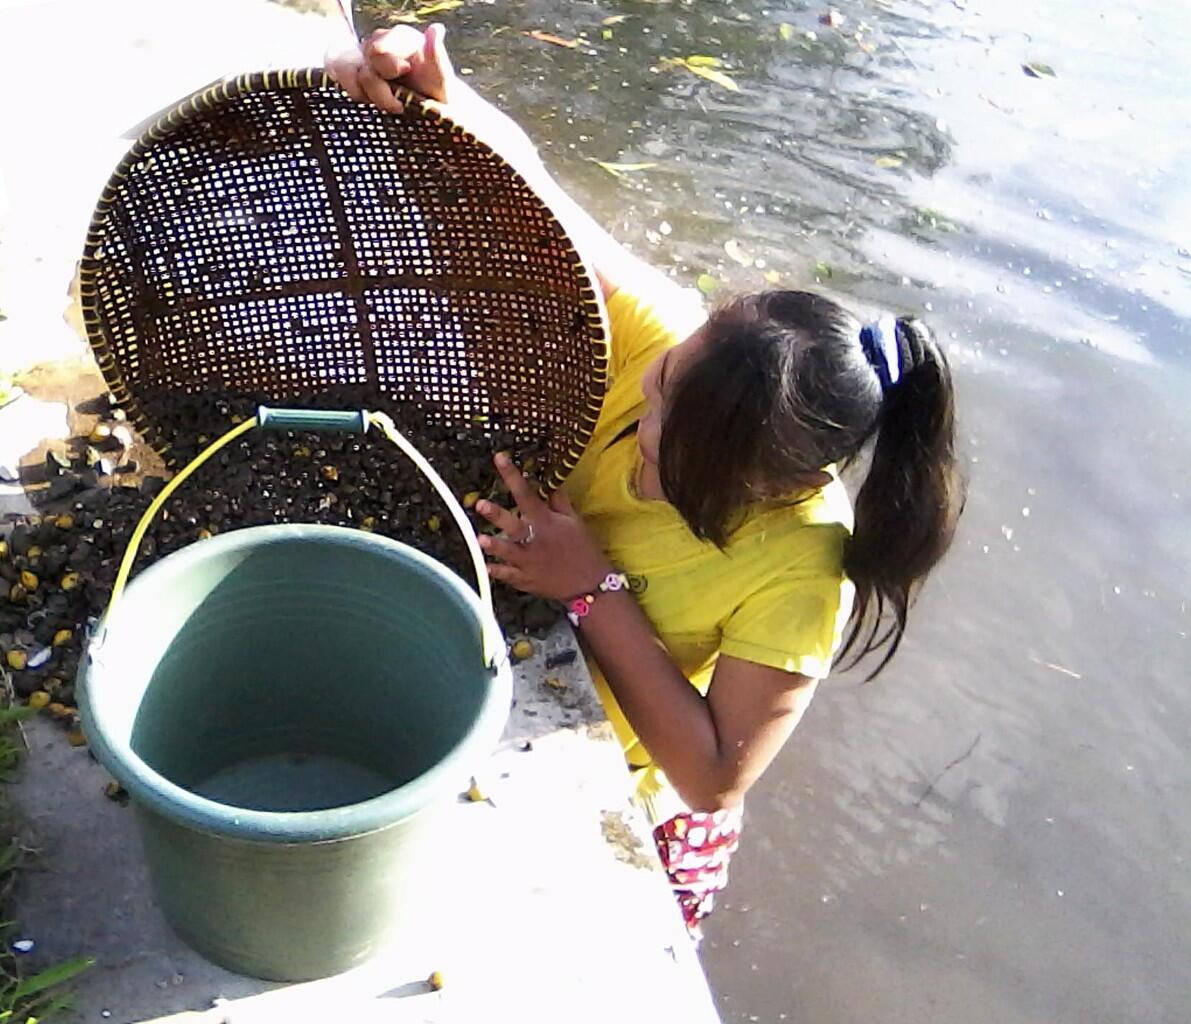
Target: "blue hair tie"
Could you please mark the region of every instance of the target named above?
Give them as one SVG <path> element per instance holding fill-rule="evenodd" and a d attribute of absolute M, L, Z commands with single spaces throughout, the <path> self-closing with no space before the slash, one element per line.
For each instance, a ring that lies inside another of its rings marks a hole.
<path fill-rule="evenodd" d="M 902 372 L 900 350 L 897 339 L 897 327 L 896 318 L 891 315 L 884 315 L 877 320 L 863 327 L 860 333 L 860 342 L 867 360 L 877 375 L 883 390 L 889 389 L 899 381 Z"/>

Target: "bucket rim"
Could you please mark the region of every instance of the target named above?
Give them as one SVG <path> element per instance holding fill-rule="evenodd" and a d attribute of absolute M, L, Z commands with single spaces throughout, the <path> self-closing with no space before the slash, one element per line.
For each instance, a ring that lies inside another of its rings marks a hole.
<path fill-rule="evenodd" d="M 491 669 L 484 666 L 482 642 L 477 644 L 477 675 L 483 674 L 488 688 L 478 715 L 452 748 L 434 765 L 405 784 L 372 799 L 339 807 L 308 811 L 262 811 L 225 804 L 198 795 L 166 778 L 137 754 L 91 699 L 91 675 L 103 668 L 102 655 L 109 627 L 119 628 L 122 617 L 136 602 L 125 600 L 99 622 L 79 667 L 79 705 L 84 731 L 94 755 L 139 805 L 197 831 L 239 840 L 284 843 L 334 842 L 378 831 L 405 821 L 445 794 L 463 788 L 458 784 L 496 747 L 512 702 L 512 671 L 507 657 Z M 430 575 L 459 598 L 479 623 L 489 614 L 475 591 L 441 562 L 403 542 L 341 526 L 285 523 L 246 527 L 196 543 L 167 555 L 139 574 L 128 586 L 129 593 L 172 572 L 185 572 L 189 564 L 214 553 L 278 543 L 320 541 L 386 554 Z"/>

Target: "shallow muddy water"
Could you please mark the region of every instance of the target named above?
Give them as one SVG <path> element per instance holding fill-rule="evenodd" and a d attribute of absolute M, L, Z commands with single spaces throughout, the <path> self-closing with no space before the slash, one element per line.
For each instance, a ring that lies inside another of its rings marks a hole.
<path fill-rule="evenodd" d="M 1066 0 L 841 0 L 829 25 L 826 4 L 759 1 L 469 3 L 441 15 L 460 71 L 525 125 L 560 178 L 626 243 L 716 299 L 739 289 L 822 287 L 865 311 L 917 312 L 943 338 L 957 377 L 971 497 L 955 550 L 924 592 L 901 654 L 875 684 L 846 673 L 826 684 L 798 734 L 751 798 L 733 883 L 709 929 L 703 956 L 726 1021 L 992 1022 L 1185 1020 L 1191 1001 L 1191 874 L 1191 716 L 1187 597 L 1191 552 L 1188 323 L 1191 307 L 1191 155 L 1186 129 L 1191 13 L 1177 0 L 1128 5 Z M 669 62 L 691 56 L 716 58 L 737 90 Z"/>

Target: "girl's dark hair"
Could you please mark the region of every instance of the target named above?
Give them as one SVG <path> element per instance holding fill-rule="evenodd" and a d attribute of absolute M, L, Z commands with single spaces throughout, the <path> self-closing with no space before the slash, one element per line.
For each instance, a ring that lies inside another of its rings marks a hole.
<path fill-rule="evenodd" d="M 830 464 L 849 465 L 875 437 L 868 472 L 856 498 L 854 531 L 844 550 L 844 569 L 856 589 L 855 602 L 841 657 L 852 655 L 852 664 L 888 643 L 888 648 L 870 678 L 885 666 L 901 642 L 914 590 L 949 547 L 965 495 L 955 458 L 953 390 L 947 361 L 927 327 L 915 318 L 895 321 L 901 371 L 900 380 L 884 389 L 860 341 L 861 324 L 839 304 L 810 292 L 776 291 L 740 298 L 714 313 L 708 321 L 705 347 L 668 386 L 659 447 L 659 471 L 663 491 L 696 536 L 724 547 L 749 503 L 806 489 L 806 481 Z"/>

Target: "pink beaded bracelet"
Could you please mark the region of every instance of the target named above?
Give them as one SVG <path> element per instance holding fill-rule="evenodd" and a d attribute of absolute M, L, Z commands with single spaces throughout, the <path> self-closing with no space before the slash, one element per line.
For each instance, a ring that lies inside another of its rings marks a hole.
<path fill-rule="evenodd" d="M 588 615 L 598 593 L 616 592 L 629 587 L 628 577 L 623 573 L 611 572 L 600 582 L 593 592 L 584 594 L 571 599 L 566 602 L 566 614 L 573 627 L 578 627 L 582 618 Z"/>

